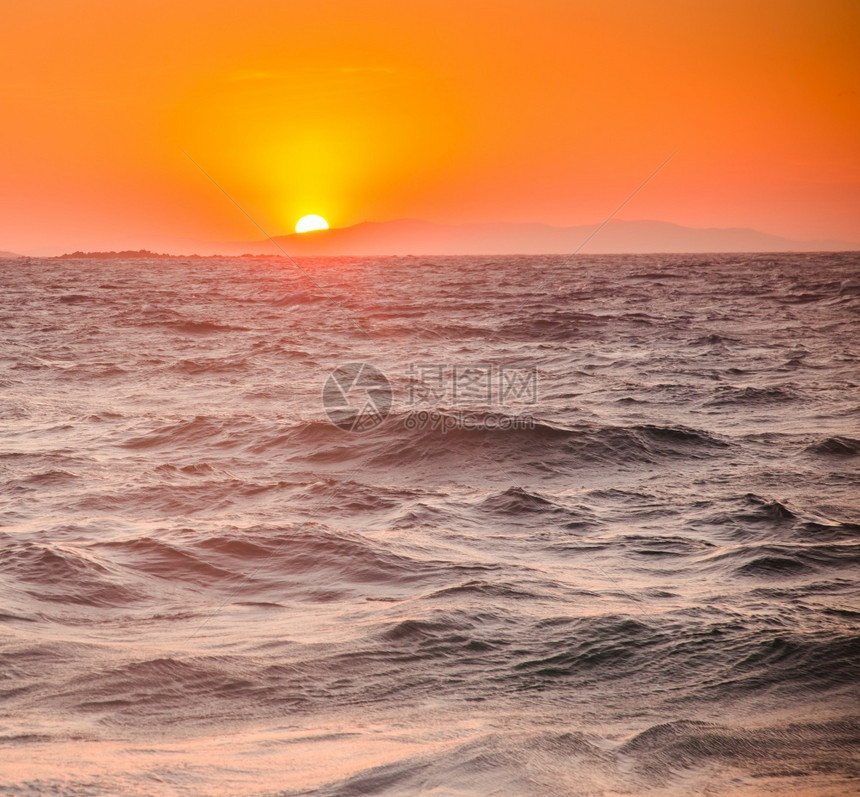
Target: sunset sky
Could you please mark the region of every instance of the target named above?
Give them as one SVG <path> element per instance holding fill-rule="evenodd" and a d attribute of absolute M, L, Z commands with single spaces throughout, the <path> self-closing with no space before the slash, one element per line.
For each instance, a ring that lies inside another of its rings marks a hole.
<path fill-rule="evenodd" d="M 676 158 L 621 212 L 621 219 L 663 219 L 690 226 L 745 226 L 795 238 L 860 239 L 860 3 L 808 0 L 693 2 L 686 0 L 380 0 L 307 2 L 180 0 L 119 3 L 114 0 L 4 1 L 0 43 L 2 126 L 0 130 L 0 249 L 36 253 L 88 248 L 189 248 L 188 241 L 255 240 L 262 236 L 183 154 L 186 150 L 271 234 L 290 233 L 300 215 L 319 212 L 334 226 L 406 217 L 445 222 L 520 221 L 570 225 L 599 222 L 673 151 Z"/>

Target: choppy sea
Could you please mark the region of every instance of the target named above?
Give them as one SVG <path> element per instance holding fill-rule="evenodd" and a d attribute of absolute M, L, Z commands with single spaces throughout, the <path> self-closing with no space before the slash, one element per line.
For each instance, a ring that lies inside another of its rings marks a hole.
<path fill-rule="evenodd" d="M 860 254 L 321 259 L 294 264 L 280 257 L 0 260 L 0 795 L 308 795 L 323 796 L 848 795 L 857 791 L 859 609 L 856 575 L 860 551 Z"/>

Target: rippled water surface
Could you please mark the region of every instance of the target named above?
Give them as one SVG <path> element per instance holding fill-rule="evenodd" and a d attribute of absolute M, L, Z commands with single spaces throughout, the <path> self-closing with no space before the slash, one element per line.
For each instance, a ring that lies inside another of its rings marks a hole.
<path fill-rule="evenodd" d="M 545 258 L 337 259 L 303 263 L 312 281 L 283 259 L 19 260 L 0 264 L 0 484 L 0 793 L 14 795 L 530 795 L 851 794 L 856 789 L 858 609 L 855 575 L 860 552 L 858 319 L 860 258 L 852 254 Z M 360 361 L 376 366 L 392 384 L 393 404 L 385 422 L 361 433 L 342 431 L 326 418 L 320 391 L 333 368 Z M 503 369 L 536 375 L 534 395 L 502 396 Z M 457 389 L 456 374 L 470 368 L 493 378 L 487 395 Z M 429 391 L 414 391 L 416 375 L 442 374 Z"/>

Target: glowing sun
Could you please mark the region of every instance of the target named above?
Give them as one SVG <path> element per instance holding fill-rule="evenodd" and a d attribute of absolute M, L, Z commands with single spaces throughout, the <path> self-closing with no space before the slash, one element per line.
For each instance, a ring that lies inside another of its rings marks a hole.
<path fill-rule="evenodd" d="M 301 217 L 295 225 L 295 232 L 302 233 L 313 231 L 329 229 L 329 224 L 324 218 L 318 215 L 312 214 Z"/>

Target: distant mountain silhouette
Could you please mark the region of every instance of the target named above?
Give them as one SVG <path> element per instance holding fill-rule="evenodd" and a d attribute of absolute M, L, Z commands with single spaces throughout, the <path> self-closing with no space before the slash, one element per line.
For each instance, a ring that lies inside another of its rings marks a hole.
<path fill-rule="evenodd" d="M 761 252 L 860 251 L 860 243 L 828 240 L 795 240 L 744 228 L 691 228 L 668 222 L 613 220 L 600 230 L 596 224 L 562 227 L 533 223 L 497 223 L 450 225 L 409 219 L 381 222 L 365 222 L 349 227 L 274 237 L 286 254 L 298 256 L 355 255 L 470 255 L 519 254 L 529 255 L 572 254 L 582 246 L 581 254 Z M 0 260 L 34 256 L 139 259 L 176 256 L 271 255 L 279 253 L 269 240 L 208 242 L 186 240 L 162 243 L 162 247 L 173 254 L 158 254 L 146 249 L 116 251 L 57 253 L 48 250 L 23 254 L 0 250 Z"/>
<path fill-rule="evenodd" d="M 597 229 L 598 225 L 559 227 L 541 224 L 511 223 L 449 225 L 408 219 L 383 222 L 367 222 L 348 227 L 275 237 L 276 242 L 290 255 L 367 255 L 554 254 L 573 253 Z M 799 241 L 744 228 L 708 229 L 691 228 L 667 222 L 613 220 L 591 238 L 581 250 L 583 254 L 746 252 L 850 250 L 860 248 L 860 244 L 834 241 Z M 276 251 L 269 241 L 249 243 L 235 243 L 219 245 L 222 253 L 272 253 Z"/>

